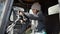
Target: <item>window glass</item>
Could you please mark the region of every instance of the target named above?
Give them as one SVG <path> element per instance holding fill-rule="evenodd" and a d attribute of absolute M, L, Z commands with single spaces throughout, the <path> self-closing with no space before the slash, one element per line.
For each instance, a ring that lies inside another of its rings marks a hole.
<path fill-rule="evenodd" d="M 1 15 L 3 11 L 5 5 L 5 1 L 7 0 L 0 0 L 0 22 L 1 20 Z"/>

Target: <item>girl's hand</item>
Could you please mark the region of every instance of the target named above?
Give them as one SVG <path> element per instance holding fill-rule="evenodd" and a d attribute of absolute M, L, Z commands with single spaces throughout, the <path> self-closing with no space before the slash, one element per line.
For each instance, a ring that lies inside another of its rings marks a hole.
<path fill-rule="evenodd" d="M 25 14 L 22 12 L 20 12 L 19 15 L 23 16 Z"/>

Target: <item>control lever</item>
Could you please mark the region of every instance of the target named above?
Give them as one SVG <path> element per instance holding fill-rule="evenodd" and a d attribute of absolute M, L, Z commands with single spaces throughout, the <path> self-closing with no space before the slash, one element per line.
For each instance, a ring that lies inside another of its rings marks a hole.
<path fill-rule="evenodd" d="M 18 15 L 16 20 L 9 26 L 7 28 L 7 33 L 11 31 L 12 31 L 13 27 L 15 26 L 17 22 L 21 17 L 18 16 L 20 15 Z"/>

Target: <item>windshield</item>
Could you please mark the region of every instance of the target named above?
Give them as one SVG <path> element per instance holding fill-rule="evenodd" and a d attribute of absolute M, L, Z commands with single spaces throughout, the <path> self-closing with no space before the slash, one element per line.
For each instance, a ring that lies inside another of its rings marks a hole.
<path fill-rule="evenodd" d="M 1 20 L 1 15 L 3 11 L 4 5 L 5 7 L 5 1 L 7 0 L 0 0 L 0 22 Z"/>

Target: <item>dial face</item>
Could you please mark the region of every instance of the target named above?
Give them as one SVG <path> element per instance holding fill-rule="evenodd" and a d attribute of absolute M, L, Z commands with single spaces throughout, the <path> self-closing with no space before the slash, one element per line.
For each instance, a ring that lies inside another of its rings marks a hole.
<path fill-rule="evenodd" d="M 48 8 L 48 14 L 51 15 L 59 13 L 59 4 L 55 5 L 51 7 Z"/>

